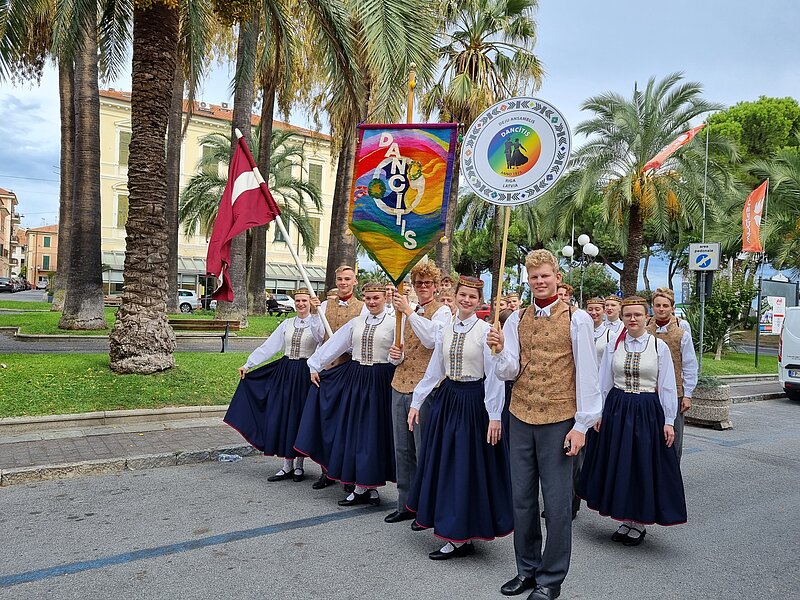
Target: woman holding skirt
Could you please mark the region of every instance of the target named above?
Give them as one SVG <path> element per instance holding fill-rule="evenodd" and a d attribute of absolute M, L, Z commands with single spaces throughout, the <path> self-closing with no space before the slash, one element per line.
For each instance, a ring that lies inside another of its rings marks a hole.
<path fill-rule="evenodd" d="M 310 390 L 295 446 L 297 450 L 327 469 L 327 477 L 355 486 L 354 491 L 338 503 L 342 506 L 380 503 L 376 488 L 396 480 L 391 409 L 391 386 L 395 365 L 389 358 L 389 349 L 394 342 L 396 319 L 386 311 L 386 286 L 371 282 L 362 288 L 362 296 L 369 314 L 356 317 L 347 322 L 309 358 L 310 379 L 314 386 Z M 352 360 L 326 370 L 322 367 L 344 353 L 352 353 Z M 320 406 L 333 407 L 323 415 Z"/>
<path fill-rule="evenodd" d="M 476 317 L 475 312 L 482 301 L 483 282 L 476 278 L 461 276 L 456 289 L 456 318 L 451 325 L 438 332 L 433 355 L 423 378 L 414 391 L 408 422 L 411 430 L 418 422 L 419 407 L 438 384 L 443 381 L 432 397 L 425 438 L 416 477 L 409 494 L 408 508 L 416 513 L 415 528 L 433 528 L 434 534 L 448 543 L 428 555 L 432 560 L 442 560 L 474 554 L 473 539 L 489 540 L 512 533 L 513 522 L 508 451 L 505 444 L 499 443 L 502 436 L 501 418 L 506 386 L 494 375 L 494 365 L 485 339 L 491 326 Z"/>
<path fill-rule="evenodd" d="M 599 374 L 602 393 L 605 399 L 601 421 L 588 438 L 584 464 L 579 485 L 579 495 L 585 499 L 588 507 L 623 523 L 611 538 L 628 546 L 637 546 L 644 540 L 646 533 L 645 524 L 674 525 L 686 522 L 687 516 L 683 484 L 676 452 L 674 448 L 674 425 L 678 406 L 675 373 L 668 345 L 646 331 L 648 303 L 642 298 L 634 296 L 623 300 L 621 309 L 623 322 L 627 332 L 623 338 L 612 337 L 604 354 Z"/>
<path fill-rule="evenodd" d="M 316 315 L 319 299 L 312 296 L 307 288 L 299 288 L 294 295 L 297 317 L 284 320 L 262 345 L 253 352 L 239 371 L 241 379 L 225 417 L 224 421 L 239 432 L 249 443 L 267 455 L 284 457 L 283 467 L 267 481 L 274 482 L 290 478 L 297 482 L 304 480 L 303 457 L 297 456 L 294 445 L 304 405 L 310 386 L 307 359 L 323 340 L 324 331 L 320 318 Z M 281 351 L 285 356 L 268 364 L 263 364 Z M 250 371 L 256 364 L 262 366 Z"/>

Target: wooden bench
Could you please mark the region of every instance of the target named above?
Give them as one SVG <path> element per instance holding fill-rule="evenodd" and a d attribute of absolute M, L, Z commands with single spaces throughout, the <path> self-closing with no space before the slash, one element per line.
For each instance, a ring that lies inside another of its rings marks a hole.
<path fill-rule="evenodd" d="M 221 353 L 227 352 L 228 347 L 229 333 L 232 331 L 239 331 L 241 322 L 237 320 L 192 319 L 169 318 L 169 323 L 174 331 L 199 331 L 203 332 L 208 331 L 221 332 L 222 346 Z"/>

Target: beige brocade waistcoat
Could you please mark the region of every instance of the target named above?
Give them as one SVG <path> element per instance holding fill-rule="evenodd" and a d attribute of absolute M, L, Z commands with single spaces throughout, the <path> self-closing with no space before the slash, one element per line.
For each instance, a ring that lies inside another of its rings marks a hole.
<path fill-rule="evenodd" d="M 670 350 L 675 372 L 675 378 L 677 386 L 677 395 L 680 402 L 683 396 L 682 362 L 681 341 L 685 332 L 678 323 L 677 318 L 673 316 L 668 324 L 666 333 L 656 333 L 657 325 L 654 317 L 645 329 L 652 335 L 665 342 Z"/>
<path fill-rule="evenodd" d="M 433 349 L 429 349 L 424 346 L 407 321 L 404 330 L 404 360 L 396 369 L 392 382 L 392 388 L 403 394 L 411 394 L 423 377 L 432 355 Z M 443 304 L 434 299 L 425 306 L 425 312 L 419 316 L 430 320 Z"/>
<path fill-rule="evenodd" d="M 521 316 L 518 329 L 520 346 L 520 373 L 512 389 L 510 411 L 515 417 L 528 424 L 551 424 L 574 418 L 577 407 L 576 398 L 575 369 L 570 331 L 571 313 L 575 310 L 560 301 L 550 309 L 550 317 L 535 317 L 535 306 L 528 307 Z"/>

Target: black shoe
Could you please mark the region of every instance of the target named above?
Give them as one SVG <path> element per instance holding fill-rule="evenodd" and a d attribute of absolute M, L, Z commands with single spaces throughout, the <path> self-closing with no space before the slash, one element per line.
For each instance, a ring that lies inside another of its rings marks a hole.
<path fill-rule="evenodd" d="M 343 488 L 345 493 L 349 494 L 354 492 L 355 486 L 354 484 L 343 484 Z"/>
<path fill-rule="evenodd" d="M 375 506 L 379 505 L 380 501 L 377 491 L 372 490 L 368 490 L 360 494 L 353 492 L 350 494 L 354 497 L 352 499 L 346 498 L 337 502 L 339 506 L 352 506 L 364 504 Z M 376 493 L 372 496 L 373 491 Z"/>
<path fill-rule="evenodd" d="M 281 469 L 278 473 L 272 476 L 268 477 L 268 482 L 275 482 L 282 481 L 291 477 L 292 477 L 291 472 L 287 472 Z"/>
<path fill-rule="evenodd" d="M 472 543 L 465 543 L 449 552 L 443 552 L 439 550 L 429 553 L 429 558 L 432 560 L 445 560 L 471 555 L 476 552 Z"/>
<path fill-rule="evenodd" d="M 415 518 L 413 513 L 409 511 L 397 511 L 397 510 L 385 516 L 384 521 L 387 523 L 396 523 L 408 520 L 411 520 Z"/>
<path fill-rule="evenodd" d="M 623 545 L 628 546 L 637 546 L 641 544 L 644 539 L 646 535 L 646 531 L 645 527 L 640 530 L 635 527 L 631 527 L 629 532 L 627 536 L 622 541 Z M 630 533 L 634 531 L 640 532 L 637 537 L 631 537 Z"/>
<path fill-rule="evenodd" d="M 312 489 L 316 490 L 320 490 L 331 485 L 336 482 L 328 477 L 327 477 L 326 473 L 323 473 L 316 482 L 312 485 Z"/>
<path fill-rule="evenodd" d="M 304 469 L 302 468 L 295 468 L 293 474 L 293 481 L 296 482 L 302 482 L 305 478 Z"/>
<path fill-rule="evenodd" d="M 506 596 L 513 596 L 518 595 L 529 589 L 535 588 L 536 583 L 534 577 L 526 577 L 518 575 L 502 585 L 500 589 L 501 593 Z"/>
<path fill-rule="evenodd" d="M 630 526 L 625 524 L 621 524 L 616 532 L 611 536 L 611 540 L 615 542 L 622 542 L 627 539 L 627 535 L 630 530 Z"/>
<path fill-rule="evenodd" d="M 414 519 L 411 524 L 411 528 L 414 532 L 421 531 L 427 529 L 427 527 L 420 525 L 416 519 Z"/>
<path fill-rule="evenodd" d="M 560 585 L 550 586 L 537 585 L 533 592 L 529 595 L 527 600 L 554 600 L 560 596 L 561 587 Z"/>

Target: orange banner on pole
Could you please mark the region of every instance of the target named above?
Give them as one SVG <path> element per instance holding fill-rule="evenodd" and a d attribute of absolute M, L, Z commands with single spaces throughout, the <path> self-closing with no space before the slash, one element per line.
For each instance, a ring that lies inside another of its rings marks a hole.
<path fill-rule="evenodd" d="M 760 236 L 760 228 L 765 205 L 766 194 L 769 180 L 765 180 L 761 185 L 751 192 L 746 201 L 743 210 L 742 217 L 743 239 L 742 252 L 763 252 Z"/>
<path fill-rule="evenodd" d="M 706 124 L 702 124 L 678 136 L 675 140 L 665 147 L 642 167 L 642 172 L 652 169 L 656 169 L 660 167 L 666 159 L 673 154 L 676 150 L 689 142 Z"/>

